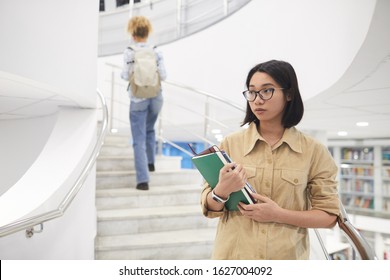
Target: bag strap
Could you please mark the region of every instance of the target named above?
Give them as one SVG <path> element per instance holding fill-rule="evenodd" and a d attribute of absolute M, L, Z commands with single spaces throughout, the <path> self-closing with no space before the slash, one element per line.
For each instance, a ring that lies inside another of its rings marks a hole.
<path fill-rule="evenodd" d="M 139 49 L 141 49 L 135 45 L 131 45 L 126 48 L 129 49 L 134 52 Z M 152 48 L 155 53 L 156 51 L 155 49 L 158 47 L 155 45 L 153 45 Z M 134 58 L 133 60 L 127 63 L 127 64 L 134 63 Z M 158 64 L 158 61 L 157 62 Z"/>
<path fill-rule="evenodd" d="M 140 49 L 134 45 L 130 45 L 132 46 L 128 46 L 127 48 L 133 51 L 137 50 L 135 49 Z M 156 44 L 155 46 L 154 44 L 151 48 L 154 50 L 157 48 Z"/>
<path fill-rule="evenodd" d="M 138 49 L 135 45 L 131 45 L 127 47 L 129 49 L 133 51 L 136 51 Z"/>

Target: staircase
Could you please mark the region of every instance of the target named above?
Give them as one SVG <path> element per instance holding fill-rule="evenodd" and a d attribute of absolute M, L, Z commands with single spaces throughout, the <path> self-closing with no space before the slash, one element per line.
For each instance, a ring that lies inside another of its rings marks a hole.
<path fill-rule="evenodd" d="M 202 178 L 197 170 L 180 169 L 180 157 L 169 157 L 161 156 L 156 159 L 156 171 L 151 173 L 150 188 L 147 192 L 134 189 L 136 184 L 132 148 L 128 143 L 129 135 L 107 135 L 97 162 L 96 200 L 97 214 L 97 235 L 95 243 L 95 259 L 105 260 L 120 259 L 152 260 L 161 259 L 209 259 L 211 255 L 211 249 L 215 233 L 216 219 L 212 220 L 204 217 L 201 212 L 200 199 Z"/>

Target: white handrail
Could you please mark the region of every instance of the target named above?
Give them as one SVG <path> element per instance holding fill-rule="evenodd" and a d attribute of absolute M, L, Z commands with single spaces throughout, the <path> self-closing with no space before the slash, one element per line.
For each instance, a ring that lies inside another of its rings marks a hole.
<path fill-rule="evenodd" d="M 362 260 L 376 260 L 377 258 L 375 253 L 364 238 L 359 232 L 352 224 L 349 220 L 347 213 L 345 209 L 340 202 L 340 214 L 338 218 L 338 224 L 341 230 L 347 235 L 348 239 L 353 246 L 355 250 L 359 252 L 359 254 Z"/>
<path fill-rule="evenodd" d="M 97 91 L 98 95 L 102 104 L 103 117 L 101 130 L 100 132 L 94 148 L 86 164 L 72 187 L 65 196 L 56 209 L 37 215 L 27 218 L 10 223 L 4 226 L 0 227 L 0 237 L 1 237 L 17 232 L 21 230 L 26 230 L 30 237 L 34 231 L 33 227 L 37 225 L 41 224 L 41 231 L 43 228 L 43 223 L 56 218 L 63 216 L 65 212 L 76 196 L 77 196 L 94 165 L 98 156 L 106 134 L 108 129 L 108 110 L 106 102 L 102 93 L 98 89 Z"/>

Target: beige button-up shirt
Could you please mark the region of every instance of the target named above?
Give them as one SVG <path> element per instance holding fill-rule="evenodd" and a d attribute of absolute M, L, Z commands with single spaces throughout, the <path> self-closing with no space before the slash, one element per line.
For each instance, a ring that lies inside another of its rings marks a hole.
<path fill-rule="evenodd" d="M 270 198 L 283 208 L 295 210 L 319 209 L 335 215 L 339 215 L 339 202 L 336 179 L 337 167 L 331 155 L 325 146 L 316 140 L 302 133 L 295 128 L 286 129 L 279 145 L 272 150 L 257 130 L 256 126 L 253 122 L 248 129 L 242 130 L 227 136 L 221 144 L 221 149 L 225 150 L 235 162 L 242 164 L 246 170 L 248 181 L 258 193 Z M 284 224 L 272 223 L 261 223 L 242 216 L 239 211 L 229 211 L 225 209 L 219 212 L 211 211 L 207 208 L 207 195 L 211 190 L 207 183 L 203 189 L 201 201 L 204 216 L 211 218 L 220 217 L 217 229 L 212 259 L 308 259 L 310 250 L 308 229 Z"/>

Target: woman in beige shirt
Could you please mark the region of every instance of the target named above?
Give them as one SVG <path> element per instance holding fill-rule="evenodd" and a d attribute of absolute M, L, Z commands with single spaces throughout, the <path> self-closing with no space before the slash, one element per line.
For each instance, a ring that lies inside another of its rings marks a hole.
<path fill-rule="evenodd" d="M 202 206 L 204 215 L 211 218 L 220 217 L 217 230 L 212 259 L 308 259 L 310 250 L 308 228 L 330 228 L 335 225 L 339 211 L 339 202 L 336 180 L 337 168 L 331 155 L 323 144 L 299 131 L 295 127 L 301 120 L 304 109 L 296 75 L 292 66 L 288 62 L 272 60 L 255 66 L 249 71 L 246 82 L 247 90 L 242 93 L 247 101 L 247 110 L 243 125 L 247 124 L 249 127 L 226 137 L 222 142 L 220 148 L 226 151 L 235 162 L 227 165 L 221 169 L 218 183 L 212 192 L 210 187 L 206 184 L 202 193 Z M 241 203 L 238 211 L 227 211 L 223 204 L 230 194 L 240 190 L 247 180 L 257 191 L 254 197 L 259 203 L 248 205 Z"/>

